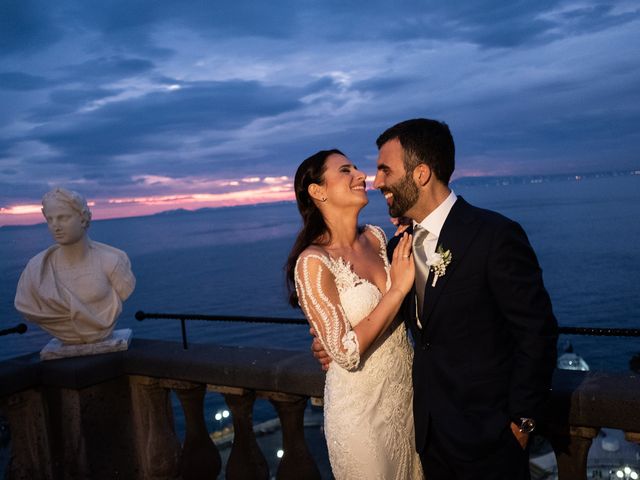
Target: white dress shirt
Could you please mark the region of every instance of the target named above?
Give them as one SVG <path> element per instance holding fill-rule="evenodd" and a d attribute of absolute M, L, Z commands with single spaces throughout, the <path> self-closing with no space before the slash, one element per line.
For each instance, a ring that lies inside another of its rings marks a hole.
<path fill-rule="evenodd" d="M 457 199 L 456 194 L 451 190 L 449 195 L 441 204 L 419 223 L 420 226 L 429 232 L 423 244 L 428 259 L 435 253 L 437 247 L 437 243 L 443 226 L 450 211 Z M 418 223 L 414 221 L 413 224 L 414 228 Z"/>
<path fill-rule="evenodd" d="M 415 249 L 422 248 L 425 254 L 427 259 L 433 256 L 436 251 L 439 237 L 443 226 L 453 206 L 458 198 L 452 190 L 448 197 L 422 221 L 418 223 L 414 221 L 413 224 L 414 229 L 418 224 L 429 233 L 421 246 L 416 245 Z M 418 327 L 423 328 L 417 315 L 416 314 Z M 419 258 L 415 254 L 414 259 Z M 418 312 L 417 304 L 416 308 Z"/>

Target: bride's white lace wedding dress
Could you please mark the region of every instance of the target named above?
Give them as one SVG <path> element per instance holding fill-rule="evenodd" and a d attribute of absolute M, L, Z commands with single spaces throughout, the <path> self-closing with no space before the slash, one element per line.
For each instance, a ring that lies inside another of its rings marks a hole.
<path fill-rule="evenodd" d="M 398 318 L 360 358 L 356 335 L 351 329 L 373 311 L 383 295 L 375 285 L 357 275 L 347 261 L 307 251 L 300 256 L 296 265 L 295 279 L 300 305 L 316 332 L 325 349 L 333 359 L 326 377 L 324 396 L 324 411 L 325 433 L 333 474 L 337 480 L 369 479 L 402 480 L 423 478 L 419 457 L 415 451 L 412 405 L 412 390 L 411 369 L 413 350 L 408 340 L 404 324 Z M 386 253 L 386 237 L 380 228 L 367 225 L 366 229 L 376 237 L 380 245 L 379 252 L 387 273 L 386 290 L 390 287 L 389 265 Z"/>

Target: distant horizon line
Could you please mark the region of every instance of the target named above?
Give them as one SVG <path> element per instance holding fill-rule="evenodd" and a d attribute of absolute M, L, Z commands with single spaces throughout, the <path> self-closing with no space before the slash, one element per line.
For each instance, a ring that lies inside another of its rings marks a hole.
<path fill-rule="evenodd" d="M 640 176 L 640 169 L 624 169 L 626 170 L 595 171 L 576 173 L 537 174 L 487 175 L 467 175 L 451 181 L 450 185 L 459 184 L 469 186 L 505 186 L 515 184 L 540 183 L 545 180 L 568 181 L 578 181 L 585 179 L 619 176 Z M 117 215 L 100 218 L 95 218 L 91 221 L 97 222 L 130 218 L 141 218 L 169 214 L 175 212 L 185 212 L 194 213 L 205 210 L 245 207 L 284 203 L 295 203 L 295 198 L 284 198 L 268 199 L 251 202 L 240 202 L 236 204 L 207 205 L 198 208 L 172 207 L 168 205 L 167 209 L 144 213 Z M 32 227 L 47 223 L 43 220 L 37 221 L 33 217 L 34 223 L 13 223 L 0 225 L 0 229 L 9 228 Z M 0 214 L 0 217 L 16 217 L 16 214 Z M 20 217 L 25 220 L 30 214 L 24 214 Z M 368 188 L 370 192 L 375 188 Z M 293 194 L 293 191 L 287 193 Z"/>

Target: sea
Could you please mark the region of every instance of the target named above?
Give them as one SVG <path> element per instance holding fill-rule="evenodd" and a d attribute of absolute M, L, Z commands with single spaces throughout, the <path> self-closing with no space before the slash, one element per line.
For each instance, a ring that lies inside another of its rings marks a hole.
<path fill-rule="evenodd" d="M 294 202 L 188 211 L 177 210 L 151 216 L 93 221 L 88 232 L 92 239 L 118 247 L 129 254 L 137 281 L 135 291 L 125 303 L 117 328 L 131 328 L 135 338 L 181 340 L 180 322 L 173 320 L 135 320 L 134 315 L 139 309 L 148 312 L 302 318 L 301 312 L 288 306 L 283 267 L 301 221 Z M 560 326 L 640 328 L 640 172 L 619 172 L 603 174 L 529 177 L 506 177 L 463 179 L 453 183 L 453 190 L 472 204 L 496 211 L 520 223 L 524 228 L 537 254 Z M 12 327 L 23 321 L 13 306 L 16 285 L 20 274 L 29 259 L 52 243 L 45 224 L 29 226 L 7 226 L 0 228 L 0 330 Z M 307 326 L 190 321 L 187 326 L 188 342 L 263 347 L 308 351 L 310 340 Z M 598 337 L 562 335 L 559 344 L 561 350 L 570 345 L 589 365 L 592 370 L 629 371 L 632 358 L 640 354 L 639 338 Z M 0 336 L 0 360 L 40 350 L 51 337 L 34 325 L 30 325 L 27 334 Z M 369 191 L 369 204 L 361 213 L 360 222 L 381 225 L 389 236 L 394 232 L 383 197 L 376 191 Z M 255 421 L 265 420 L 275 415 L 269 406 L 258 406 Z M 208 421 L 225 406 L 219 397 L 208 400 L 211 415 Z"/>

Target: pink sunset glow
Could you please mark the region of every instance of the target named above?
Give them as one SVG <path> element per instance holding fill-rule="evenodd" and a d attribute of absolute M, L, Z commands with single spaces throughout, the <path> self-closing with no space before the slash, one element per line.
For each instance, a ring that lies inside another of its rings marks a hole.
<path fill-rule="evenodd" d="M 180 193 L 124 197 L 102 198 L 92 198 L 88 202 L 95 220 L 149 215 L 169 210 L 178 209 L 194 210 L 209 207 L 213 208 L 256 204 L 295 200 L 292 179 L 286 176 L 260 177 L 247 177 L 235 180 L 215 180 L 196 178 L 177 179 L 157 176 L 140 176 L 135 179 L 146 186 L 161 185 Z M 31 203 L 0 208 L 0 226 L 37 224 L 43 222 L 40 204 Z M 243 187 L 243 189 L 216 193 L 205 193 L 191 192 L 195 189 L 201 191 Z M 368 189 L 372 190 L 374 177 L 370 174 L 366 179 Z"/>
<path fill-rule="evenodd" d="M 292 185 L 280 185 L 222 193 L 206 193 L 161 195 L 121 198 L 93 199 L 89 203 L 92 208 L 92 215 L 95 220 L 147 215 L 169 210 L 181 208 L 191 210 L 208 207 L 220 207 L 244 205 L 294 200 Z M 36 204 L 10 206 L 6 208 L 0 208 L 0 226 L 9 225 L 29 225 L 43 222 L 40 204 Z"/>

